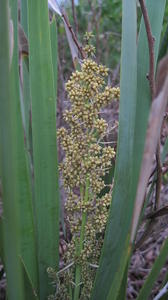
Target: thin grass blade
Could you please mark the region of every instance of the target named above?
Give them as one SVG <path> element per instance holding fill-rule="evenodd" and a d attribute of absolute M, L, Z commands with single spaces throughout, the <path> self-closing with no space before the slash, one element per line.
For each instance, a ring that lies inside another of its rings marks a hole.
<path fill-rule="evenodd" d="M 54 85 L 55 95 L 56 113 L 56 117 L 57 115 L 57 95 L 58 75 L 58 59 L 58 42 L 57 27 L 55 15 L 50 25 L 51 45 L 52 57 L 53 73 Z M 55 156 L 56 162 L 56 171 L 55 169 L 56 177 L 56 184 L 57 197 L 56 206 L 56 213 L 55 217 L 57 221 L 55 229 L 55 237 L 57 245 L 59 245 L 59 230 L 60 210 L 60 194 L 59 179 L 58 160 L 58 154 L 56 151 L 56 158 Z M 56 261 L 56 265 L 58 268 L 59 264 L 59 253 L 57 250 L 56 256 L 57 254 Z M 64 219 L 61 221 L 64 227 Z M 56 137 L 56 142 L 57 140 L 57 135 Z"/>
<path fill-rule="evenodd" d="M 58 41 L 57 28 L 56 19 L 54 15 L 51 23 L 50 26 L 51 43 L 52 59 L 53 70 L 54 80 L 54 86 L 56 98 L 56 105 L 57 103 L 57 92 L 58 76 L 57 57 L 58 55 Z"/>

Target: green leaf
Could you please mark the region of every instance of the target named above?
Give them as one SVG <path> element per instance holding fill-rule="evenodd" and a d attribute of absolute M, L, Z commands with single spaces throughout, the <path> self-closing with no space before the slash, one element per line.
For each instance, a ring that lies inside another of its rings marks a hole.
<path fill-rule="evenodd" d="M 57 59 L 58 57 L 58 43 L 57 38 L 58 40 L 57 29 L 56 20 L 55 16 L 54 16 L 52 21 L 50 25 L 51 39 L 51 41 L 52 57 L 54 76 L 54 82 L 56 97 L 56 108 L 57 106 L 57 93 L 58 75 Z M 60 217 L 59 217 L 61 222 L 62 228 L 64 235 L 65 237 L 66 235 L 66 229 L 64 219 L 64 210 L 63 205 L 60 205 Z M 59 187 L 58 189 L 58 197 L 60 203 L 60 196 Z M 57 172 L 57 176 L 59 179 L 59 176 L 58 167 L 56 171 Z M 58 181 L 59 183 L 59 180 Z"/>
<path fill-rule="evenodd" d="M 160 253 L 158 257 L 156 259 L 153 265 L 152 269 L 143 286 L 137 298 L 137 300 L 147 300 L 149 296 L 153 286 L 160 272 L 160 271 L 164 264 L 168 255 L 168 239 L 166 239 L 160 251 Z"/>
<path fill-rule="evenodd" d="M 31 191 L 24 145 L 24 134 L 21 116 L 19 88 L 19 74 L 18 65 L 17 28 L 18 12 L 17 1 L 10 1 L 11 15 L 14 31 L 14 45 L 12 61 L 9 67 L 9 53 L 8 38 L 9 34 L 8 27 L 8 0 L 2 1 L 0 13 L 0 36 L 2 44 L 0 51 L 0 139 L 1 150 L 0 152 L 2 184 L 3 196 L 3 207 L 4 211 L 3 220 L 3 231 L 5 262 L 5 266 L 7 274 L 8 292 L 9 299 L 19 300 L 26 299 L 24 296 L 23 281 L 19 256 L 20 252 L 24 259 L 26 265 L 31 275 L 34 288 L 37 288 L 37 283 L 36 260 L 33 221 L 32 217 L 31 198 Z"/>
<path fill-rule="evenodd" d="M 24 55 L 20 55 L 21 64 L 22 76 L 21 92 L 22 114 L 23 121 L 25 133 L 25 137 L 27 153 L 29 162 L 30 174 L 30 176 L 32 176 L 33 164 L 32 151 L 33 153 L 32 146 L 32 138 L 31 117 L 31 99 L 30 90 L 29 73 L 29 69 L 27 65 L 28 58 Z M 20 23 L 21 22 L 22 27 L 27 37 L 28 33 L 27 6 L 27 1 L 23 0 L 21 2 L 21 9 L 20 13 L 21 17 Z"/>
<path fill-rule="evenodd" d="M 26 266 L 21 256 L 20 255 L 20 259 L 23 269 L 24 282 L 25 294 L 25 299 L 30 300 L 30 299 L 33 300 L 39 300 L 38 293 L 37 295 L 37 290 L 34 289 L 34 285 L 32 281 L 31 274 L 30 275 L 29 271 Z"/>
<path fill-rule="evenodd" d="M 56 108 L 54 80 L 52 61 L 51 45 L 48 12 L 48 5 L 47 0 L 28 0 L 28 21 L 29 51 L 30 73 L 30 85 L 32 101 L 32 123 L 33 145 L 34 177 L 35 203 L 34 202 L 37 226 L 38 248 L 38 259 L 40 286 L 40 299 L 46 299 L 48 295 L 52 290 L 51 284 L 48 277 L 47 271 L 47 267 L 58 268 L 58 255 L 59 247 L 57 235 L 58 235 L 58 208 L 59 204 L 58 193 L 57 158 L 56 131 Z"/>
<path fill-rule="evenodd" d="M 16 129 L 17 130 L 14 134 L 15 141 L 16 145 L 16 150 L 17 174 L 18 178 L 17 184 L 18 194 L 17 201 L 19 216 L 20 239 L 21 255 L 31 277 L 32 282 L 35 290 L 37 290 L 38 286 L 37 260 L 34 222 L 33 217 L 32 198 L 31 181 L 29 175 L 29 169 L 28 165 L 27 154 L 25 150 L 24 137 L 24 131 L 21 116 L 20 84 L 19 78 L 18 61 L 18 44 L 16 39 L 17 37 L 18 29 L 17 14 L 16 1 L 10 0 L 11 6 L 12 18 L 14 26 L 14 32 L 16 37 L 14 40 L 14 53 L 13 58 L 14 62 L 12 86 L 14 95 L 18 99 L 14 101 L 15 105 L 13 113 L 15 113 L 15 118 L 17 118 Z"/>
<path fill-rule="evenodd" d="M 55 16 L 54 16 L 52 21 L 50 25 L 51 43 L 52 59 L 54 79 L 54 84 L 55 96 L 56 96 L 55 100 L 56 104 L 56 109 L 57 107 L 57 94 L 58 74 L 58 68 L 57 64 L 58 52 L 58 43 L 57 28 Z M 55 156 L 56 162 L 56 171 L 55 169 L 56 177 L 56 187 L 57 193 L 56 212 L 55 217 L 57 221 L 55 229 L 55 237 L 57 245 L 59 245 L 59 228 L 60 212 L 60 208 L 59 210 L 60 204 L 60 196 L 59 179 L 58 160 L 58 155 L 56 151 L 56 158 Z M 58 270 L 59 262 L 59 251 L 57 251 L 56 265 Z M 64 219 L 61 220 L 63 226 L 64 228 Z M 56 116 L 57 114 L 57 109 L 56 111 Z"/>
<path fill-rule="evenodd" d="M 126 295 L 127 287 L 127 280 L 128 280 L 127 276 L 128 270 L 129 262 L 128 260 L 127 266 L 125 268 L 125 273 L 124 271 L 123 277 L 120 288 L 119 293 L 117 299 L 118 300 L 125 299 Z"/>
<path fill-rule="evenodd" d="M 58 76 L 57 60 L 58 52 L 58 42 L 57 29 L 56 20 L 55 16 L 54 16 L 50 25 L 51 42 L 52 59 L 53 68 L 54 80 L 54 84 L 56 99 L 56 104 L 57 102 L 57 92 Z"/>
<path fill-rule="evenodd" d="M 27 37 L 28 33 L 28 22 L 27 7 L 27 1 L 23 0 L 21 2 L 21 23 L 23 27 L 24 31 Z"/>
<path fill-rule="evenodd" d="M 122 30 L 121 70 L 121 82 L 120 86 L 121 90 L 119 126 L 119 135 L 116 166 L 115 168 L 114 187 L 108 224 L 106 232 L 100 265 L 91 299 L 93 300 L 111 299 L 111 295 L 113 296 L 113 300 L 117 298 L 123 275 L 130 254 L 129 243 L 129 230 L 131 223 L 131 217 L 133 206 L 133 198 L 131 197 L 132 168 L 133 142 L 135 114 L 135 106 L 137 79 L 137 69 L 136 22 L 136 2 L 133 0 L 129 1 L 123 0 L 123 7 Z"/>
<path fill-rule="evenodd" d="M 120 85 L 121 91 L 118 144 L 112 201 L 102 254 L 93 292 L 91 299 L 107 299 L 110 297 L 115 300 L 119 291 L 120 293 L 120 287 L 129 258 L 131 247 L 129 239 L 135 198 L 143 152 L 148 118 L 150 106 L 150 101 L 149 84 L 146 78 L 149 66 L 148 46 L 146 36 L 146 32 L 142 21 L 138 42 L 138 51 L 137 56 L 136 37 L 136 1 L 130 1 L 128 2 L 123 0 L 123 15 L 122 38 L 121 71 L 121 83 Z M 157 1 L 146 1 L 152 28 L 152 31 L 155 38 L 155 57 L 157 58 L 165 4 L 165 0 Z"/>
<path fill-rule="evenodd" d="M 12 142 L 11 138 L 13 134 L 12 130 L 13 128 L 11 115 L 13 115 L 11 106 L 12 100 L 10 90 L 12 75 L 9 71 L 9 21 L 8 14 L 9 4 L 7 0 L 1 0 L 0 19 L 0 39 L 2 44 L 0 48 L 0 148 L 1 146 L 0 155 L 0 159 L 1 173 L 3 189 L 3 202 L 4 218 L 5 216 L 3 227 L 1 222 L 1 228 L 3 236 L 3 247 L 5 251 L 5 256 L 6 270 L 8 285 L 8 294 L 10 298 L 17 299 L 21 300 L 23 296 L 23 283 L 22 278 L 21 267 L 18 259 L 19 241 L 18 236 L 19 238 L 19 228 L 17 220 L 17 213 L 16 204 L 13 200 L 17 198 L 13 194 L 14 182 L 12 181 L 15 174 L 11 174 L 12 168 L 14 172 L 16 170 L 10 166 L 13 166 L 14 149 L 11 154 L 11 148 Z M 6 165 L 4 170 L 4 163 L 6 160 Z M 5 138 L 6 134 L 8 138 Z M 6 125 L 8 127 L 5 129 Z M 10 186 L 10 189 L 7 187 Z"/>

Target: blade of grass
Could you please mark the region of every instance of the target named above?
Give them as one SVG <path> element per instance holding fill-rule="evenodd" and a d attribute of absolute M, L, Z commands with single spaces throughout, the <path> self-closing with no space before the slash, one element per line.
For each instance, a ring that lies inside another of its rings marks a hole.
<path fill-rule="evenodd" d="M 58 66 L 57 62 L 58 54 L 58 42 L 57 27 L 55 15 L 50 25 L 51 43 L 52 58 L 53 72 L 54 86 L 55 94 L 56 112 L 55 111 L 57 117 L 57 95 L 58 75 Z M 60 204 L 60 196 L 59 179 L 58 160 L 58 154 L 56 150 L 56 158 L 55 156 L 56 162 L 56 167 L 55 171 L 56 175 L 56 183 L 57 199 L 56 206 L 57 204 L 55 217 L 57 221 L 55 229 L 56 232 L 55 237 L 57 245 L 59 244 L 59 228 L 60 212 L 60 208 L 59 210 Z M 56 264 L 58 268 L 59 262 L 59 254 L 57 251 L 57 255 Z M 64 227 L 64 220 L 62 217 L 61 222 L 63 225 Z M 57 142 L 57 135 L 56 137 L 56 144 Z"/>
<path fill-rule="evenodd" d="M 93 292 L 91 299 L 97 300 L 102 299 L 110 299 L 111 295 L 113 300 L 115 300 L 117 297 L 123 276 L 125 268 L 127 264 L 130 253 L 129 244 L 129 239 L 130 217 L 132 213 L 133 201 L 131 194 L 132 168 L 133 142 L 135 111 L 136 88 L 137 84 L 136 78 L 137 76 L 137 69 L 136 22 L 136 2 L 123 0 L 123 6 L 122 29 L 121 71 L 121 82 L 120 87 L 121 91 L 120 106 L 119 129 L 119 136 L 117 154 L 117 158 L 114 179 L 114 187 L 110 212 L 109 217 L 100 264 Z M 132 16 L 130 20 L 130 15 Z"/>
<path fill-rule="evenodd" d="M 27 147 L 29 147 L 29 135 L 30 117 L 30 89 L 29 78 L 29 74 L 25 59 L 23 54 L 20 59 L 21 59 L 22 77 L 22 87 L 23 103 L 25 122 L 25 133 L 26 137 Z M 21 24 L 26 36 L 28 36 L 28 32 L 27 15 L 27 1 L 21 1 Z"/>
<path fill-rule="evenodd" d="M 121 284 L 121 285 L 117 299 L 118 300 L 124 299 L 126 298 L 127 284 L 127 274 L 128 270 L 129 262 L 128 262 L 126 267 L 125 268 L 124 275 L 123 273 L 123 278 Z"/>
<path fill-rule="evenodd" d="M 37 295 L 37 290 L 34 289 L 34 283 L 32 282 L 32 278 L 30 273 L 29 272 L 29 271 L 26 266 L 21 256 L 20 255 L 21 264 L 23 268 L 24 281 L 25 295 L 25 299 L 30 300 L 30 299 L 33 300 L 39 300 L 38 293 Z"/>
<path fill-rule="evenodd" d="M 30 88 L 29 75 L 29 71 L 28 56 L 24 54 L 20 54 L 20 61 L 21 67 L 20 65 L 21 71 L 21 93 L 22 99 L 21 97 L 23 107 L 23 111 L 24 121 L 23 119 L 25 134 L 25 138 L 27 154 L 29 163 L 30 176 L 32 179 L 33 171 L 33 159 L 32 155 L 33 151 L 32 146 L 32 134 L 31 113 L 31 103 Z M 20 14 L 21 20 L 20 20 L 22 27 L 27 38 L 28 34 L 27 5 L 27 1 L 21 1 L 21 9 Z M 33 190 L 33 185 L 32 188 Z"/>
<path fill-rule="evenodd" d="M 30 82 L 32 102 L 32 122 L 33 144 L 34 175 L 35 201 L 35 207 L 37 223 L 38 247 L 38 258 L 40 285 L 40 299 L 45 299 L 52 290 L 47 273 L 47 268 L 50 267 L 58 269 L 59 245 L 56 236 L 60 233 L 57 232 L 59 219 L 56 217 L 58 213 L 58 198 L 57 165 L 56 125 L 56 107 L 53 70 L 52 63 L 51 46 L 47 0 L 37 0 L 39 1 L 30 0 L 28 3 L 28 20 L 29 50 L 30 72 Z"/>
<path fill-rule="evenodd" d="M 56 19 L 54 15 L 52 21 L 50 25 L 51 41 L 52 59 L 53 65 L 54 79 L 54 83 L 56 98 L 56 109 L 57 107 L 57 93 L 58 75 L 57 59 L 58 57 L 58 40 Z M 65 237 L 66 235 L 66 231 L 64 219 L 64 213 L 63 208 L 60 204 L 60 210 L 58 208 L 58 212 L 59 210 L 61 215 L 56 217 L 61 221 L 62 229 Z M 58 168 L 57 166 L 56 173 L 58 186 L 57 189 L 57 195 L 59 203 L 60 203 L 60 198 L 59 179 L 59 173 Z M 58 161 L 58 156 L 57 158 L 57 163 Z M 58 228 L 57 230 L 59 230 Z"/>
<path fill-rule="evenodd" d="M 35 234 L 34 222 L 33 218 L 32 199 L 31 180 L 30 182 L 28 163 L 27 156 L 25 151 L 24 136 L 24 132 L 23 125 L 21 117 L 21 111 L 20 92 L 19 81 L 18 58 L 18 44 L 16 39 L 18 32 L 18 17 L 17 0 L 11 0 L 10 2 L 12 17 L 11 15 L 14 26 L 14 33 L 16 37 L 14 44 L 14 53 L 13 57 L 14 63 L 13 85 L 12 87 L 16 97 L 17 97 L 17 102 L 15 102 L 14 112 L 17 118 L 16 129 L 17 130 L 14 134 L 15 139 L 17 144 L 16 151 L 16 155 L 18 178 L 17 186 L 18 192 L 17 202 L 18 208 L 17 208 L 20 213 L 19 219 L 20 237 L 20 248 L 21 246 L 20 254 L 29 273 L 35 290 L 37 291 L 38 287 L 37 259 L 36 251 Z"/>
<path fill-rule="evenodd" d="M 21 23 L 23 28 L 26 35 L 27 37 L 28 35 L 28 23 L 27 8 L 27 1 L 23 0 L 21 2 Z"/>
<path fill-rule="evenodd" d="M 153 265 L 152 269 L 143 286 L 137 298 L 137 300 L 147 300 L 150 294 L 152 288 L 160 272 L 160 271 L 164 264 L 168 255 L 168 239 L 166 239 L 160 251 L 160 253 L 158 257 L 156 259 Z"/>
<path fill-rule="evenodd" d="M 15 47 L 14 54 L 10 71 L 9 70 L 9 4 L 8 0 L 1 0 L 0 19 L 0 39 L 2 44 L 0 48 L 0 140 L 1 150 L 0 152 L 2 184 L 3 188 L 3 208 L 4 212 L 2 232 L 3 230 L 3 246 L 5 253 L 5 264 L 8 286 L 8 295 L 9 299 L 20 300 L 24 299 L 23 284 L 21 268 L 20 262 L 18 257 L 19 251 L 19 224 L 18 220 L 19 214 L 17 204 L 19 194 L 18 183 L 20 179 L 18 175 L 18 165 L 17 148 L 18 146 L 16 142 L 17 124 L 16 106 L 18 100 L 16 90 L 14 85 L 15 81 L 15 71 L 17 52 L 17 47 Z M 17 17 L 16 11 L 17 7 L 16 0 L 12 11 L 15 11 Z M 17 46 L 17 36 L 15 33 L 15 41 Z"/>
<path fill-rule="evenodd" d="M 52 59 L 53 68 L 54 80 L 54 84 L 56 99 L 56 105 L 57 103 L 57 89 L 58 73 L 57 63 L 58 47 L 58 41 L 57 30 L 56 19 L 54 15 L 52 21 L 50 25 L 51 42 Z"/>

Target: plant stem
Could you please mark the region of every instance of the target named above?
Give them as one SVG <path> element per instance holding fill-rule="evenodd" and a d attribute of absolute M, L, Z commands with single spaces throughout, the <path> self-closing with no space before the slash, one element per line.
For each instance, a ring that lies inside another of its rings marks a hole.
<path fill-rule="evenodd" d="M 87 217 L 87 212 L 83 212 L 82 215 L 82 222 L 81 226 L 80 239 L 79 244 L 80 245 L 76 244 L 76 254 L 77 258 L 80 258 L 81 253 L 83 249 L 83 245 L 85 234 L 85 228 Z M 77 263 L 75 275 L 75 285 L 74 296 L 74 300 L 78 300 L 79 298 L 80 289 L 81 271 L 81 267 L 80 263 Z M 87 176 L 86 182 L 84 198 L 84 202 L 85 204 L 88 200 L 89 192 L 89 179 Z"/>
<path fill-rule="evenodd" d="M 148 43 L 149 53 L 149 72 L 148 77 L 150 88 L 152 100 L 153 102 L 155 95 L 155 73 L 154 69 L 155 64 L 154 51 L 154 44 L 155 40 L 152 34 L 151 26 L 148 13 L 144 0 L 139 0 L 140 5 L 141 7 L 142 13 L 144 20 L 146 31 Z"/>
<path fill-rule="evenodd" d="M 78 25 L 76 11 L 74 0 L 71 0 L 72 6 L 72 10 L 74 25 L 74 29 L 76 30 L 74 30 L 77 37 L 78 31 Z"/>
<path fill-rule="evenodd" d="M 154 48 L 154 44 L 155 40 L 152 34 L 152 31 L 148 13 L 144 0 L 139 0 L 140 5 L 141 7 L 142 13 L 144 20 L 146 31 L 148 43 L 149 53 L 149 72 L 148 77 L 150 89 L 152 100 L 153 101 L 156 96 L 156 92 L 155 75 L 155 65 Z M 162 179 L 162 167 L 160 153 L 160 136 L 159 138 L 156 153 L 157 173 L 156 190 L 155 203 L 154 209 L 155 211 L 158 207 L 160 202 L 160 195 Z"/>
<path fill-rule="evenodd" d="M 159 207 L 160 203 L 160 197 L 162 181 L 162 165 L 160 155 L 160 139 L 157 146 L 156 156 L 157 168 L 157 175 L 156 186 L 156 190 L 155 201 L 154 208 L 155 212 Z"/>
<path fill-rule="evenodd" d="M 69 286 L 69 292 L 70 300 L 72 300 L 72 288 L 70 284 Z"/>

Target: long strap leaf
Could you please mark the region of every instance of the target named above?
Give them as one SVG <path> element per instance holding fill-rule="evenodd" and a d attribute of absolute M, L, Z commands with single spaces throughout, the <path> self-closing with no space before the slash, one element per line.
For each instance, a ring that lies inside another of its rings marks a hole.
<path fill-rule="evenodd" d="M 58 180 L 56 171 L 57 167 L 56 125 L 56 106 L 53 69 L 52 63 L 51 46 L 48 10 L 48 4 L 47 0 L 28 0 L 28 22 L 29 44 L 30 78 L 30 83 L 32 102 L 32 121 L 33 143 L 34 177 L 35 199 L 35 209 L 37 224 L 38 254 L 38 258 L 40 285 L 40 299 L 45 299 L 52 290 L 49 280 L 47 272 L 48 267 L 58 268 L 58 238 L 56 238 L 59 219 L 57 218 L 58 212 Z"/>
<path fill-rule="evenodd" d="M 29 271 L 31 273 L 33 285 L 36 289 L 37 280 L 35 248 L 33 230 L 31 202 L 31 195 L 27 164 L 24 146 L 24 135 L 21 116 L 20 103 L 19 87 L 17 34 L 18 6 L 17 1 L 10 1 L 11 17 L 13 22 L 14 46 L 11 61 L 10 72 L 9 69 L 9 49 L 8 42 L 9 34 L 8 19 L 9 13 L 7 0 L 3 0 L 1 4 L 0 17 L 0 35 L 2 44 L 0 50 L 0 128 L 1 162 L 0 164 L 2 168 L 1 172 L 2 178 L 3 200 L 3 207 L 4 211 L 3 220 L 4 251 L 5 255 L 5 266 L 7 274 L 8 288 L 8 298 L 16 300 L 26 299 L 23 290 L 23 280 L 19 255 L 22 256 Z M 23 215 L 26 211 L 26 215 L 23 219 Z"/>
<path fill-rule="evenodd" d="M 123 0 L 122 30 L 121 75 L 121 83 L 120 87 L 121 91 L 119 127 L 119 136 L 115 174 L 115 180 L 111 207 L 109 215 L 109 220 L 106 232 L 100 265 L 100 268 L 97 275 L 92 297 L 92 300 L 116 299 L 120 286 L 125 268 L 127 264 L 130 251 L 128 247 L 129 243 L 129 232 L 130 222 L 133 204 L 133 200 L 131 196 L 132 178 L 132 165 L 133 143 L 135 112 L 136 108 L 135 105 L 137 80 L 136 82 L 137 72 L 137 68 L 136 21 L 136 1 L 133 0 L 129 1 Z"/>
<path fill-rule="evenodd" d="M 58 75 L 58 65 L 57 61 L 58 55 L 58 43 L 57 28 L 55 15 L 50 25 L 51 43 L 52 59 L 54 80 L 54 84 L 55 96 L 56 96 L 55 100 L 56 106 L 56 111 L 57 109 L 57 95 Z M 59 230 L 60 210 L 60 195 L 59 180 L 58 161 L 58 154 L 56 151 L 56 158 L 55 156 L 56 164 L 56 171 L 55 169 L 56 177 L 56 191 L 57 189 L 56 213 L 55 217 L 57 221 L 55 229 L 55 239 L 58 246 L 59 242 Z M 56 257 L 56 265 L 58 269 L 59 263 L 59 255 L 58 250 L 57 248 Z"/>

